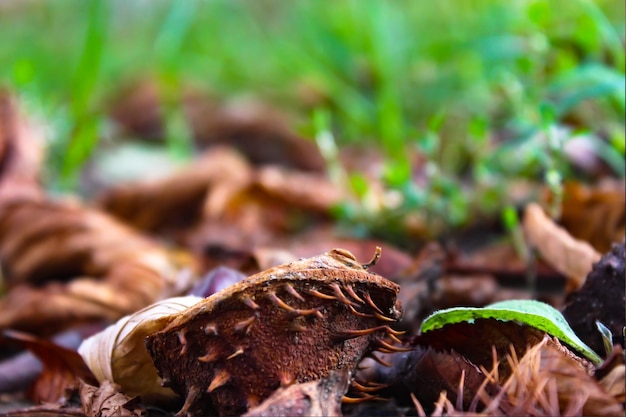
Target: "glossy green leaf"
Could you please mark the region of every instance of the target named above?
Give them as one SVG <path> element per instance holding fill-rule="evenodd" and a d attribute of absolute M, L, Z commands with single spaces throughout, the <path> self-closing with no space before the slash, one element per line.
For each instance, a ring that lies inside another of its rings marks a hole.
<path fill-rule="evenodd" d="M 544 303 L 532 300 L 510 300 L 492 304 L 482 308 L 457 307 L 438 311 L 426 318 L 419 329 L 422 333 L 441 328 L 449 324 L 464 322 L 472 323 L 476 319 L 494 319 L 504 321 L 516 321 L 543 331 L 565 343 L 580 353 L 596 365 L 601 363 L 602 359 L 575 334 L 561 313 L 549 305 Z"/>

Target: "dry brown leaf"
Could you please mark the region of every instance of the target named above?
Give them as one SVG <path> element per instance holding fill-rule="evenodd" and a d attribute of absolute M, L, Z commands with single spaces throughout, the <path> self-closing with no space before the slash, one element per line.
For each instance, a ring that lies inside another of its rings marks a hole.
<path fill-rule="evenodd" d="M 526 207 L 523 223 L 524 231 L 531 246 L 535 247 L 546 262 L 568 278 L 567 285 L 568 293 L 581 287 L 587 275 L 591 270 L 593 263 L 598 261 L 602 256 L 586 242 L 575 239 L 564 229 L 555 224 L 545 213 L 539 205 L 532 203 Z"/>
<path fill-rule="evenodd" d="M 592 187 L 577 183 L 569 182 L 564 185 L 563 198 L 559 223 L 563 225 L 574 238 L 586 241 L 598 251 L 602 253 L 609 251 L 612 244 L 624 240 L 626 215 L 626 198 L 625 185 L 623 181 L 605 181 Z"/>
<path fill-rule="evenodd" d="M 72 204 L 42 201 L 22 201 L 4 206 L 0 200 L 0 256 L 2 260 L 9 292 L 0 302 L 0 328 L 12 327 L 43 334 L 51 334 L 75 323 L 102 319 L 113 320 L 135 311 L 160 299 L 169 297 L 184 290 L 185 279 L 195 268 L 192 260 L 167 251 L 156 243 L 141 236 L 102 213 Z"/>
<path fill-rule="evenodd" d="M 286 263 L 297 260 L 299 258 L 292 253 L 284 249 L 261 247 L 253 250 L 253 256 L 259 271 L 265 270 Z"/>
<path fill-rule="evenodd" d="M 142 80 L 122 86 L 110 100 L 110 111 L 112 119 L 116 121 L 123 134 L 133 137 L 139 137 L 150 140 L 160 140 L 164 137 L 163 120 L 163 110 L 160 104 L 160 99 L 157 85 L 154 81 L 143 78 Z"/>
<path fill-rule="evenodd" d="M 36 145 L 37 133 L 18 113 L 15 103 L 3 93 L 0 97 L 0 236 L 0 260 L 2 261 L 4 284 L 8 292 L 0 301 L 0 329 L 10 327 L 48 335 L 80 322 L 105 319 L 113 320 L 182 290 L 191 283 L 181 279 L 189 275 L 195 264 L 189 256 L 167 251 L 155 242 L 141 236 L 103 213 L 83 207 L 76 203 L 47 200 L 37 183 L 42 153 Z"/>
<path fill-rule="evenodd" d="M 226 146 L 239 150 L 253 165 L 277 165 L 304 171 L 323 172 L 325 165 L 324 160 L 314 143 L 298 135 L 291 127 L 293 123 L 286 114 L 267 105 L 249 100 L 233 100 L 223 104 L 201 92 L 186 87 L 181 101 L 197 147 L 202 149 L 214 146 Z M 156 83 L 149 79 L 124 88 L 112 103 L 112 114 L 124 132 L 132 136 L 150 139 L 159 139 L 164 137 L 162 101 L 163 97 Z"/>
<path fill-rule="evenodd" d="M 291 246 L 282 243 L 301 231 L 322 226 L 330 222 L 329 210 L 338 197 L 336 190 L 326 179 L 316 174 L 289 172 L 275 168 L 266 168 L 255 173 L 256 179 L 247 187 L 241 189 L 218 210 L 206 210 L 206 207 L 215 207 L 213 195 L 210 195 L 205 205 L 205 217 L 202 224 L 187 235 L 187 242 L 206 264 L 208 269 L 223 264 L 252 273 L 259 272 L 253 266 L 254 251 L 259 248 L 268 247 Z M 299 239 L 307 242 L 307 236 L 300 236 Z M 318 242 L 315 247 L 319 248 L 323 246 Z"/>
<path fill-rule="evenodd" d="M 29 390 L 29 397 L 36 403 L 62 403 L 68 393 L 78 388 L 79 380 L 95 383 L 95 378 L 80 356 L 75 350 L 69 349 L 46 340 L 37 338 L 31 335 L 15 331 L 4 330 L 3 335 L 7 339 L 17 341 L 27 348 L 40 359 L 43 364 L 43 370 Z"/>
<path fill-rule="evenodd" d="M 7 358 L 0 360 L 0 393 L 10 393 L 21 391 L 25 391 L 37 378 L 41 374 L 43 367 L 41 360 L 34 354 L 28 351 L 24 351 Z M 87 337 L 103 329 L 103 325 L 99 323 L 94 323 L 69 329 L 54 336 L 49 342 L 66 348 L 75 351 L 83 340 Z M 5 345 L 0 344 L 4 351 Z M 0 394 L 0 404 L 3 402 Z"/>
<path fill-rule="evenodd" d="M 119 386 L 113 383 L 106 381 L 99 388 L 82 382 L 80 389 L 80 394 L 82 406 L 82 410 L 85 415 L 91 417 L 139 417 L 147 414 L 138 397 L 129 397 L 119 392 Z"/>
<path fill-rule="evenodd" d="M 508 284 L 518 287 L 528 283 L 529 265 L 510 240 L 506 239 L 498 239 L 490 243 L 476 247 L 474 244 L 469 244 L 470 248 L 465 250 L 455 249 L 449 250 L 445 257 L 443 269 L 448 273 L 458 275 L 479 275 L 488 274 L 496 278 L 499 283 L 504 285 Z M 533 266 L 533 272 L 536 277 L 536 291 L 542 291 L 542 286 L 548 291 L 552 288 L 561 287 L 564 283 L 564 276 L 545 263 L 542 259 L 538 259 Z M 481 239 L 479 230 L 476 239 Z"/>
<path fill-rule="evenodd" d="M 233 196 L 248 185 L 251 179 L 252 172 L 247 162 L 236 152 L 227 148 L 214 148 L 201 156 L 190 166 L 166 178 L 121 185 L 113 188 L 104 193 L 100 200 L 100 205 L 104 210 L 142 230 L 158 231 L 175 228 L 186 228 L 197 222 L 206 214 L 214 216 L 219 215 Z"/>
<path fill-rule="evenodd" d="M 224 103 L 211 102 L 201 95 L 188 94 L 185 100 L 186 104 L 185 109 L 190 118 L 193 132 L 199 147 L 205 147 L 218 145 L 229 146 L 238 150 L 255 166 L 268 165 L 276 165 L 295 170 L 323 173 L 325 166 L 325 162 L 317 146 L 311 141 L 300 136 L 292 129 L 293 123 L 286 114 L 265 104 L 250 100 L 234 100 Z"/>
<path fill-rule="evenodd" d="M 323 176 L 310 173 L 300 172 L 275 166 L 269 166 L 259 168 L 254 182 L 269 195 L 282 200 L 289 205 L 295 205 L 303 209 L 315 212 L 327 213 L 330 208 L 339 203 L 342 199 L 342 193 L 340 189 Z"/>
<path fill-rule="evenodd" d="M 204 207 L 204 216 L 206 221 L 214 221 L 236 225 L 250 236 L 259 232 L 273 234 L 290 233 L 297 232 L 302 225 L 316 223 L 316 220 L 328 220 L 330 208 L 340 200 L 340 191 L 322 176 L 311 173 L 304 173 L 271 167 L 266 167 L 256 170 L 253 174 L 253 179 L 247 187 L 240 189 L 220 201 L 219 205 L 215 204 L 215 195 L 209 195 Z"/>
<path fill-rule="evenodd" d="M 212 148 L 193 165 L 167 178 L 117 186 L 106 192 L 101 200 L 101 206 L 117 217 L 143 230 L 158 232 L 172 232 L 177 239 L 184 235 L 184 243 L 196 249 L 200 255 L 213 258 L 216 252 L 220 258 L 230 252 L 249 252 L 260 245 L 265 245 L 287 234 L 291 234 L 301 228 L 328 221 L 330 208 L 340 200 L 340 191 L 323 176 L 315 173 L 307 173 L 276 167 L 262 167 L 254 170 L 234 151 L 224 148 Z M 232 263 L 224 259 L 207 259 L 207 268 L 224 263 L 235 268 L 242 268 L 242 264 Z"/>

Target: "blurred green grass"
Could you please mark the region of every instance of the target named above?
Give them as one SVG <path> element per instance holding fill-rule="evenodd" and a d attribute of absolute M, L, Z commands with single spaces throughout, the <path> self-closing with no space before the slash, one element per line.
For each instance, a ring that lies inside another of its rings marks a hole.
<path fill-rule="evenodd" d="M 0 3 L 0 83 L 14 88 L 32 109 L 52 123 L 49 164 L 49 186 L 72 188 L 77 172 L 106 132 L 106 100 L 129 80 L 151 76 L 161 83 L 168 120 L 180 120 L 177 93 L 181 85 L 192 83 L 226 98 L 247 92 L 301 114 L 306 121 L 300 128 L 309 138 L 317 135 L 313 113 L 329 114 L 330 127 L 338 144 L 361 143 L 380 147 L 388 157 L 386 178 L 390 186 L 402 190 L 407 211 L 426 205 L 434 212 L 443 209 L 454 225 L 467 221 L 471 194 L 463 190 L 458 179 L 469 172 L 478 188 L 487 183 L 482 204 L 500 209 L 505 202 L 489 202 L 498 189 L 490 186 L 495 177 L 540 176 L 551 170 L 566 178 L 577 176 L 558 154 L 562 143 L 555 148 L 538 140 L 536 135 L 566 128 L 565 140 L 585 133 L 596 142 L 599 154 L 619 177 L 624 175 L 624 115 L 626 111 L 624 35 L 625 21 L 623 2 L 614 0 L 435 1 L 260 1 L 66 0 L 60 2 L 32 1 Z M 428 156 L 432 178 L 430 189 L 417 189 L 410 181 L 411 169 L 405 149 L 416 148 Z M 168 122 L 169 144 L 184 154 L 189 145 L 184 126 Z"/>

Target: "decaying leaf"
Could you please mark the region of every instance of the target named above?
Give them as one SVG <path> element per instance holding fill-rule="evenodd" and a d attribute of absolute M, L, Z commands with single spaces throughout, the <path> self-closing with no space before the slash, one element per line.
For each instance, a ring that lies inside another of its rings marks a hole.
<path fill-rule="evenodd" d="M 366 270 L 378 258 L 379 254 L 369 264 L 361 265 L 347 250 L 335 249 L 323 255 L 272 268 L 250 277 L 209 297 L 181 313 L 163 330 L 146 338 L 147 348 L 165 384 L 186 398 L 181 414 L 207 413 L 213 405 L 221 415 L 239 414 L 259 404 L 280 386 L 310 381 L 328 376 L 331 370 L 353 371 L 361 357 L 376 348 L 386 351 L 396 351 L 392 341 L 397 333 L 388 326 L 400 318 L 400 306 L 396 300 L 399 286 Z"/>
<path fill-rule="evenodd" d="M 625 185 L 623 181 L 605 181 L 593 187 L 583 185 L 579 183 L 569 182 L 564 185 L 560 222 L 574 238 L 585 241 L 594 247 L 596 251 L 603 253 L 609 251 L 612 244 L 624 240 L 626 215 L 625 211 L 626 201 Z"/>
<path fill-rule="evenodd" d="M 233 149 L 212 147 L 189 167 L 165 178 L 120 185 L 107 190 L 100 201 L 103 208 L 118 218 L 143 230 L 173 235 L 178 241 L 193 248 L 205 258 L 215 258 L 216 251 L 220 255 L 215 263 L 207 262 L 208 268 L 224 263 L 223 255 L 227 253 L 248 253 L 255 247 L 286 236 L 304 227 L 329 221 L 329 209 L 340 200 L 340 190 L 321 174 L 287 169 L 274 166 L 252 167 Z M 241 264 L 226 262 L 231 267 L 243 268 Z"/>
<path fill-rule="evenodd" d="M 155 242 L 141 236 L 102 213 L 73 204 L 47 201 L 22 201 L 7 205 L 0 204 L 0 252 L 9 292 L 0 302 L 0 328 L 16 328 L 42 334 L 51 334 L 77 323 L 104 319 L 113 321 L 159 300 L 181 292 L 190 280 L 194 266 L 192 260 L 167 251 Z"/>
<path fill-rule="evenodd" d="M 85 415 L 91 417 L 139 417 L 147 414 L 138 397 L 130 397 L 119 392 L 119 386 L 109 381 L 105 381 L 99 388 L 82 382 L 80 389 L 80 394 L 82 406 L 82 410 Z"/>
<path fill-rule="evenodd" d="M 526 207 L 523 224 L 525 233 L 530 244 L 538 250 L 544 260 L 557 270 L 568 278 L 567 285 L 568 293 L 581 287 L 594 262 L 598 261 L 601 255 L 586 242 L 575 239 L 565 230 L 557 225 L 547 216 L 539 205 L 532 203 Z"/>
<path fill-rule="evenodd" d="M 341 191 L 322 175 L 311 173 L 304 173 L 271 167 L 265 167 L 255 170 L 249 184 L 235 193 L 217 209 L 210 196 L 205 202 L 203 224 L 191 233 L 189 240 L 193 242 L 193 247 L 200 247 L 205 254 L 208 248 L 224 248 L 231 251 L 249 251 L 258 246 L 271 244 L 280 239 L 289 238 L 294 234 L 321 224 L 328 224 L 330 210 L 339 200 Z M 216 229 L 228 232 L 216 233 Z"/>
<path fill-rule="evenodd" d="M 305 226 L 309 227 L 313 224 L 328 222 L 330 208 L 338 201 L 339 191 L 324 177 L 316 174 L 282 171 L 272 168 L 263 168 L 255 171 L 251 183 L 231 195 L 229 200 L 225 200 L 219 207 L 212 202 L 213 195 L 205 202 L 203 223 L 227 225 L 237 229 L 240 235 L 249 240 L 258 241 L 257 234 L 272 237 L 283 237 L 299 231 Z M 214 246 L 220 236 L 207 236 Z M 297 184 L 291 180 L 292 175 L 298 178 Z"/>
<path fill-rule="evenodd" d="M 99 320 L 113 320 L 182 290 L 188 285 L 183 278 L 195 267 L 190 257 L 178 256 L 100 212 L 83 207 L 76 203 L 49 200 L 37 183 L 41 159 L 41 151 L 36 142 L 36 131 L 20 116 L 14 102 L 3 93 L 0 97 L 0 210 L 0 255 L 5 288 L 8 292 L 0 301 L 0 329 L 15 328 L 43 335 L 53 334 L 74 324 Z"/>
<path fill-rule="evenodd" d="M 199 94 L 188 94 L 186 101 L 186 109 L 196 141 L 201 148 L 218 145 L 232 147 L 243 153 L 250 162 L 256 166 L 265 165 L 275 165 L 295 170 L 322 173 L 325 168 L 325 161 L 314 142 L 302 137 L 294 131 L 288 117 L 285 113 L 262 103 L 252 100 L 232 100 L 225 103 L 212 102 Z"/>
<path fill-rule="evenodd" d="M 85 340 L 77 350 L 100 383 L 107 381 L 116 383 L 125 394 L 132 396 L 141 396 L 146 403 L 158 403 L 165 404 L 178 397 L 175 393 L 169 389 L 161 386 L 161 381 L 144 345 L 145 337 L 162 329 L 173 320 L 175 314 L 201 301 L 202 297 L 189 296 L 165 299 L 142 309 L 134 314 L 124 317 L 117 322 L 101 332 Z"/>
<path fill-rule="evenodd" d="M 324 159 L 313 142 L 298 135 L 291 127 L 286 114 L 265 104 L 247 100 L 238 100 L 222 103 L 196 90 L 186 87 L 181 101 L 197 147 L 202 149 L 213 146 L 229 146 L 241 152 L 255 165 L 277 165 L 304 171 L 323 172 L 325 165 Z M 122 90 L 112 103 L 112 115 L 126 134 L 152 140 L 164 138 L 164 126 L 162 102 L 163 98 L 158 86 L 153 80 L 144 80 Z"/>
<path fill-rule="evenodd" d="M 36 403 L 53 403 L 62 402 L 68 392 L 78 388 L 79 380 L 95 382 L 94 377 L 79 355 L 75 351 L 46 340 L 21 332 L 5 330 L 2 335 L 8 339 L 20 342 L 39 358 L 43 364 L 43 370 L 29 391 L 30 398 Z"/>
<path fill-rule="evenodd" d="M 379 242 L 372 239 L 356 239 L 337 236 L 336 230 L 328 226 L 322 226 L 286 239 L 276 239 L 258 232 L 251 236 L 246 233 L 242 235 L 238 229 L 225 227 L 216 222 L 209 225 L 205 224 L 202 230 L 198 230 L 194 235 L 197 240 L 193 245 L 197 247 L 197 251 L 203 253 L 202 259 L 205 263 L 205 269 L 214 268 L 216 264 L 226 264 L 251 274 L 297 259 L 311 257 L 321 253 L 329 247 L 340 247 L 352 253 L 358 259 L 365 259 Z M 393 280 L 405 268 L 411 263 L 410 255 L 390 245 L 385 245 L 385 256 L 368 270 Z"/>
<path fill-rule="evenodd" d="M 300 208 L 314 212 L 325 213 L 333 206 L 341 202 L 342 196 L 340 189 L 332 184 L 328 179 L 320 175 L 313 175 L 309 173 L 300 172 L 272 166 L 260 168 L 254 183 L 271 197 L 277 198 L 282 200 L 289 205 L 295 205 Z"/>
<path fill-rule="evenodd" d="M 299 383 L 280 388 L 259 405 L 245 413 L 244 417 L 278 417 L 282 416 L 299 417 L 321 417 L 342 416 L 341 407 L 342 398 L 348 388 L 350 373 L 346 370 L 341 371 L 331 371 L 327 377 L 317 380 L 303 383 Z"/>
<path fill-rule="evenodd" d="M 598 262 L 594 264 L 582 287 L 568 296 L 563 314 L 579 337 L 597 352 L 604 352 L 602 337 L 596 326 L 596 321 L 602 322 L 612 332 L 615 343 L 624 345 L 625 307 L 626 303 L 625 292 L 626 270 L 625 266 L 626 260 L 625 243 L 614 244 L 612 250 L 603 256 Z"/>
<path fill-rule="evenodd" d="M 249 183 L 252 172 L 247 162 L 236 152 L 227 148 L 215 148 L 202 155 L 191 165 L 165 178 L 120 185 L 107 190 L 100 200 L 100 207 L 118 218 L 142 230 L 161 231 L 176 227 L 181 228 L 189 227 L 203 218 L 203 210 L 212 213 L 220 213 L 231 198 Z"/>
<path fill-rule="evenodd" d="M 34 383 L 41 374 L 43 369 L 42 361 L 34 354 L 29 351 L 25 351 L 0 361 L 0 393 L 8 393 L 27 390 L 26 389 Z M 83 340 L 87 337 L 101 330 L 104 326 L 99 323 L 94 323 L 69 329 L 56 335 L 47 342 L 75 351 Z"/>

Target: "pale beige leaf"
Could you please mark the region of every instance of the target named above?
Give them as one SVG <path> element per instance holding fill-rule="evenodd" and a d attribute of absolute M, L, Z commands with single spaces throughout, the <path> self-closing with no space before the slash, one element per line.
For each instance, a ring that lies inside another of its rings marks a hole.
<path fill-rule="evenodd" d="M 122 391 L 126 394 L 134 396 L 141 396 L 146 403 L 164 403 L 177 397 L 174 392 L 161 386 L 161 381 L 144 345 L 145 337 L 164 328 L 174 317 L 173 315 L 201 301 L 202 297 L 187 296 L 172 298 L 160 301 L 121 319 L 101 332 L 85 340 L 79 347 L 78 351 L 100 383 L 110 381 L 120 385 Z"/>
<path fill-rule="evenodd" d="M 559 272 L 566 276 L 568 280 L 567 285 L 568 291 L 572 291 L 581 287 L 587 275 L 592 270 L 592 265 L 600 259 L 601 255 L 586 242 L 575 239 L 564 229 L 556 224 L 552 219 L 548 217 L 538 204 L 532 203 L 526 207 L 523 224 L 525 233 L 530 245 L 536 248 L 544 260 Z"/>

